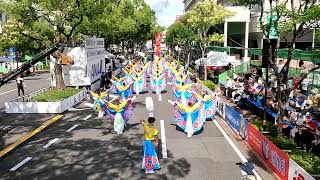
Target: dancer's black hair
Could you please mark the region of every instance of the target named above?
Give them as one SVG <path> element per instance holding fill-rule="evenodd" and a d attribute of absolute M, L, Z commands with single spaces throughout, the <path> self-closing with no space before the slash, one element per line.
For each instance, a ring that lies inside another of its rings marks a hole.
<path fill-rule="evenodd" d="M 148 119 L 148 123 L 154 123 L 156 119 L 153 117 L 149 117 Z"/>

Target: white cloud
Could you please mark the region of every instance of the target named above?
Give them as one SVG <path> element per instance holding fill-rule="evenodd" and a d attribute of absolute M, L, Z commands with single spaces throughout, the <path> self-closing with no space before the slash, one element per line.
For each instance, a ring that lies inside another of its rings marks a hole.
<path fill-rule="evenodd" d="M 184 7 L 183 0 L 145 0 L 146 3 L 150 5 L 150 6 L 156 13 L 157 20 L 160 25 L 168 27 L 171 24 L 175 21 L 177 15 L 182 15 L 183 13 Z"/>

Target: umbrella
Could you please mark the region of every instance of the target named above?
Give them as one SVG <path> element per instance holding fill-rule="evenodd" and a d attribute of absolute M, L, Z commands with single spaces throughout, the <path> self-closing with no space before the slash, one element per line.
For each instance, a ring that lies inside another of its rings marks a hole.
<path fill-rule="evenodd" d="M 0 73 L 8 73 L 8 69 L 2 66 L 0 66 Z"/>

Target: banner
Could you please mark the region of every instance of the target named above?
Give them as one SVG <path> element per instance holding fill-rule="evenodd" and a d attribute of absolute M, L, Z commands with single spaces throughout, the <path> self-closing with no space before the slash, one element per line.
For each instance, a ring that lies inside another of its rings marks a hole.
<path fill-rule="evenodd" d="M 228 124 L 238 133 L 240 133 L 240 124 L 241 118 L 240 114 L 236 111 L 235 112 L 234 108 L 227 104 L 225 104 L 225 118 Z"/>
<path fill-rule="evenodd" d="M 240 126 L 240 131 L 239 133 L 241 137 L 245 140 L 248 140 L 248 119 L 244 119 L 241 115 Z"/>
<path fill-rule="evenodd" d="M 262 134 L 251 124 L 249 122 L 248 127 L 248 143 L 253 149 L 262 159 L 272 170 L 278 177 L 279 179 L 283 180 L 287 180 L 288 178 L 289 158 L 287 154 L 283 152 L 275 145 L 270 141 Z"/>
<path fill-rule="evenodd" d="M 289 169 L 288 180 L 314 180 L 314 178 L 309 174 L 294 161 L 291 158 L 289 161 Z"/>
<path fill-rule="evenodd" d="M 161 33 L 157 32 L 155 34 L 155 43 L 156 41 L 155 46 L 155 55 L 159 57 L 160 57 L 161 51 L 160 47 L 161 49 L 161 44 L 160 40 L 161 40 L 160 34 Z"/>
<path fill-rule="evenodd" d="M 216 112 L 218 112 L 219 115 L 224 119 L 225 119 L 225 104 L 221 98 L 219 97 L 216 98 L 215 106 Z"/>

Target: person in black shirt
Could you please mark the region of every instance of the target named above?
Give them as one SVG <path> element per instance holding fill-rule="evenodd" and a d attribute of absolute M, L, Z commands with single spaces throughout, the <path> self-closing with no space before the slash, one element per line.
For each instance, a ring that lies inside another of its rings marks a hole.
<path fill-rule="evenodd" d="M 22 75 L 18 75 L 17 79 L 16 80 L 18 92 L 19 99 L 20 97 L 20 92 L 21 90 L 23 97 L 24 95 L 24 81 L 22 77 L 20 76 Z"/>
<path fill-rule="evenodd" d="M 106 75 L 103 71 L 100 78 L 101 86 L 100 87 L 104 89 L 105 89 L 106 85 Z"/>

